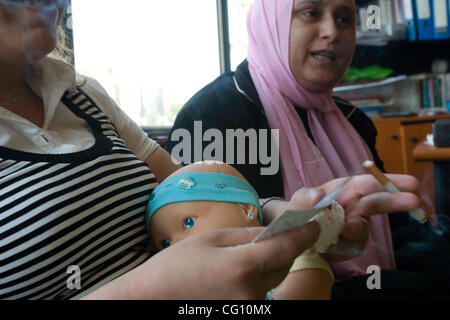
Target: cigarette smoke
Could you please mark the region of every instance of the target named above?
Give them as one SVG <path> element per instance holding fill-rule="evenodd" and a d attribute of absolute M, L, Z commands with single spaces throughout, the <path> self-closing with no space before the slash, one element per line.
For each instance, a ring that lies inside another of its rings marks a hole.
<path fill-rule="evenodd" d="M 19 49 L 27 61 L 31 63 L 38 57 L 43 54 L 34 49 L 30 40 L 28 31 L 37 23 L 41 26 L 48 26 L 49 30 L 54 33 L 55 38 L 57 38 L 57 26 L 55 23 L 56 16 L 59 20 L 61 14 L 68 5 L 68 0 L 0 0 L 0 7 L 7 16 L 15 17 L 9 25 L 0 27 L 0 37 L 3 37 L 4 43 L 2 44 L 15 50 Z M 24 11 L 25 8 L 28 8 L 33 11 Z"/>

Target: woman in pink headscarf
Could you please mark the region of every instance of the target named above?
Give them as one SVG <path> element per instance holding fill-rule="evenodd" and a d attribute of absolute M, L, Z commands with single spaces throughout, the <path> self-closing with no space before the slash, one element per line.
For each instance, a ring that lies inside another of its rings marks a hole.
<path fill-rule="evenodd" d="M 285 197 L 290 198 L 301 186 L 312 187 L 317 186 L 337 177 L 347 176 L 357 171 L 365 160 L 373 160 L 372 154 L 366 144 L 340 110 L 332 98 L 332 88 L 341 80 L 350 64 L 355 49 L 355 26 L 356 8 L 353 0 L 324 1 L 286 0 L 284 1 L 256 1 L 250 11 L 248 20 L 249 38 L 249 52 L 248 56 L 250 72 L 266 114 L 271 128 L 281 129 L 279 146 Z M 371 240 L 362 256 L 355 260 L 335 265 L 334 270 L 338 277 L 342 278 L 365 273 L 369 266 L 377 265 L 384 269 L 395 269 L 388 217 L 383 214 L 371 218 L 372 225 Z M 302 106 L 306 111 L 308 121 L 315 144 L 309 138 L 304 126 L 294 106 Z"/>
<path fill-rule="evenodd" d="M 201 90 L 183 107 L 176 120 L 172 130 L 183 128 L 195 134 L 195 121 L 202 121 L 202 130 L 217 129 L 221 131 L 225 144 L 221 158 L 238 168 L 263 198 L 275 195 L 289 199 L 302 187 L 316 187 L 330 180 L 361 172 L 361 165 L 366 159 L 374 160 L 378 166 L 383 167 L 375 149 L 376 131 L 370 119 L 362 112 L 347 102 L 332 96 L 332 89 L 340 82 L 351 62 L 354 53 L 356 38 L 356 6 L 354 0 L 255 0 L 249 12 L 248 19 L 249 44 L 247 61 L 243 62 L 234 73 L 226 73 Z M 366 274 L 369 267 L 375 265 L 384 270 L 396 269 L 388 215 L 370 216 L 370 238 L 362 255 L 350 261 L 335 263 L 333 267 L 337 279 L 347 279 L 353 276 Z M 261 157 L 264 142 L 261 129 L 279 129 L 279 143 L 271 151 L 280 151 L 280 169 L 275 175 L 263 175 L 261 169 L 268 166 L 267 160 Z M 233 144 L 235 140 L 228 140 L 227 129 L 258 130 L 258 149 L 254 149 L 255 143 L 246 145 L 245 163 L 240 162 L 236 150 L 230 162 L 228 146 Z M 170 134 L 166 149 L 172 151 L 179 141 L 173 141 Z M 248 155 L 256 151 L 260 158 L 255 164 Z M 197 149 L 192 141 L 193 156 Z M 204 142 L 203 151 L 207 148 L 209 142 Z M 347 216 L 347 224 L 354 218 Z M 375 207 L 373 212 L 383 213 Z M 402 214 L 401 219 L 409 219 Z"/>
<path fill-rule="evenodd" d="M 316 187 L 335 178 L 348 176 L 359 169 L 364 161 L 373 158 L 367 145 L 332 98 L 332 89 L 341 80 L 350 64 L 355 49 L 355 28 L 356 8 L 353 0 L 320 1 L 292 0 L 256 0 L 251 8 L 248 17 L 249 44 L 248 55 L 248 71 L 257 95 L 246 89 L 247 83 L 243 82 L 239 73 L 234 76 L 234 86 L 247 95 L 249 100 L 258 101 L 271 129 L 280 129 L 279 147 L 283 188 L 283 197 L 289 200 L 300 187 Z M 372 238 L 378 245 L 373 247 L 370 243 L 363 256 L 357 260 L 334 266 L 338 277 L 343 278 L 366 272 L 368 265 L 378 265 L 385 269 L 395 269 L 395 264 L 392 253 L 389 225 L 387 216 L 377 216 L 372 218 Z M 263 183 L 250 181 L 261 195 L 265 197 L 257 187 Z M 304 124 L 298 112 L 299 105 L 303 110 Z M 244 175 L 249 171 L 237 166 Z M 188 127 L 175 123 L 175 127 Z M 202 115 L 203 127 L 206 118 Z M 257 125 L 252 128 L 262 128 Z"/>

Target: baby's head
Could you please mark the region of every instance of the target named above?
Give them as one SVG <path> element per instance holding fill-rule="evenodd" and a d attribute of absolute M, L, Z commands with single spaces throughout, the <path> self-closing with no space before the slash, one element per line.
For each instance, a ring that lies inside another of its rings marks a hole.
<path fill-rule="evenodd" d="M 163 249 L 194 234 L 213 229 L 261 226 L 262 216 L 257 193 L 242 175 L 235 168 L 220 162 L 200 162 L 181 168 L 171 175 L 153 191 L 146 215 L 146 224 L 158 249 Z"/>

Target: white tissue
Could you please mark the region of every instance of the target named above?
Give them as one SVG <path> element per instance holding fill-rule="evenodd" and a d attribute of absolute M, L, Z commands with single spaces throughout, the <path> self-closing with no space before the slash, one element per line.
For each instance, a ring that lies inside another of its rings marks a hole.
<path fill-rule="evenodd" d="M 426 138 L 425 144 L 432 146 L 434 146 L 434 139 L 433 134 L 428 134 Z"/>
<path fill-rule="evenodd" d="M 312 249 L 319 253 L 325 253 L 326 249 L 330 246 L 337 243 L 339 240 L 339 236 L 344 228 L 345 220 L 345 212 L 343 208 L 335 200 L 331 205 L 331 209 L 325 209 L 310 220 L 317 222 L 320 226 L 320 233 L 319 237 L 317 241 Z"/>

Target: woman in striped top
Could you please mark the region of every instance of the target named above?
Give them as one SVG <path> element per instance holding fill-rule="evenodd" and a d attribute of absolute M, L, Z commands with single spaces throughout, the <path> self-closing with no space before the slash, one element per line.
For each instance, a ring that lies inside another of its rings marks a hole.
<path fill-rule="evenodd" d="M 79 78 L 69 64 L 47 57 L 56 47 L 56 30 L 65 5 L 65 0 L 20 1 L 0 0 L 0 299 L 65 299 L 77 297 L 96 298 L 149 298 L 166 299 L 263 298 L 266 292 L 277 285 L 287 274 L 294 259 L 317 240 L 318 226 L 313 223 L 296 232 L 291 232 L 256 244 L 240 245 L 251 241 L 261 230 L 218 230 L 193 237 L 151 258 L 152 252 L 148 247 L 149 239 L 145 229 L 144 216 L 146 206 L 153 188 L 179 167 L 171 161 L 170 155 L 149 139 L 141 129 L 120 110 L 96 81 Z M 391 209 L 408 210 L 417 205 L 417 198 L 411 194 L 388 195 L 384 193 L 372 194 L 378 188 L 369 182 L 364 190 L 347 195 L 348 208 L 360 214 L 371 212 L 387 212 Z M 364 226 L 352 226 L 347 234 L 360 245 L 367 233 Z M 286 208 L 288 202 L 272 201 L 264 210 L 269 215 Z M 410 177 L 397 177 L 398 186 L 414 191 L 416 184 Z M 298 193 L 289 204 L 294 207 L 306 199 L 306 193 Z M 321 196 L 319 191 L 311 193 L 315 197 Z M 186 272 L 178 273 L 180 264 Z"/>

